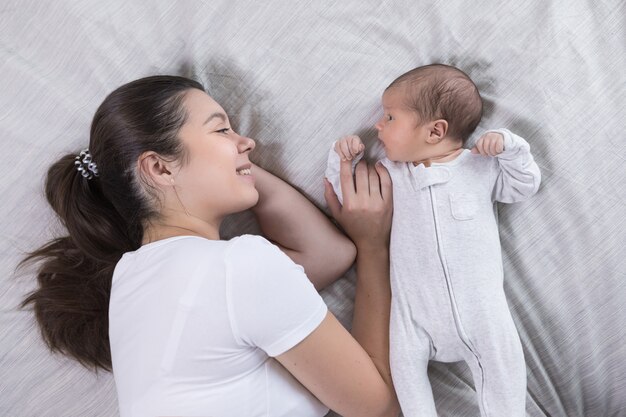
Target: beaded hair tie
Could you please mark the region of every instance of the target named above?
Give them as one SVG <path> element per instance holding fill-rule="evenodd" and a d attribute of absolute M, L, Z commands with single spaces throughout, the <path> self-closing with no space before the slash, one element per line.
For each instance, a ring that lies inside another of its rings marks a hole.
<path fill-rule="evenodd" d="M 99 176 L 98 171 L 97 164 L 93 160 L 93 158 L 88 149 L 84 149 L 86 150 L 81 151 L 79 155 L 75 157 L 74 163 L 78 172 L 85 178 L 88 180 Z"/>

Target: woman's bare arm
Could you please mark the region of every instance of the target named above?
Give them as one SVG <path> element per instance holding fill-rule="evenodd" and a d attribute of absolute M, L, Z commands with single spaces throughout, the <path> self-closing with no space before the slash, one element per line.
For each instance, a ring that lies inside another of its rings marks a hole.
<path fill-rule="evenodd" d="M 259 202 L 252 209 L 266 238 L 276 244 L 298 264 L 302 265 L 308 277 L 319 291 L 340 277 L 354 262 L 356 251 L 354 244 L 312 203 L 293 187 L 269 172 L 253 164 L 252 170 L 259 195 Z"/>
<path fill-rule="evenodd" d="M 343 208 L 328 183 L 326 187 L 326 198 L 333 214 L 357 246 L 357 282 L 352 335 L 340 325 L 330 312 L 320 326 L 300 343 L 277 358 L 300 382 L 330 408 L 345 417 L 356 416 L 392 417 L 399 415 L 399 407 L 391 378 L 389 362 L 389 316 L 391 297 L 389 278 L 389 257 L 388 248 L 392 211 L 391 180 L 385 168 L 380 166 L 368 169 L 364 162 L 358 165 L 356 171 L 356 188 L 351 175 L 351 160 L 341 165 L 341 181 L 344 204 Z"/>

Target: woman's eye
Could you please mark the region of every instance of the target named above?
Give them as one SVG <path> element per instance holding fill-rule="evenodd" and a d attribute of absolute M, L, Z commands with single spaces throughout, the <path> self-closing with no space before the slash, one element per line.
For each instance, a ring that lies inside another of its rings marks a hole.
<path fill-rule="evenodd" d="M 225 128 L 223 129 L 218 130 L 215 132 L 219 133 L 223 133 L 224 134 L 229 132 L 230 130 L 230 128 Z"/>

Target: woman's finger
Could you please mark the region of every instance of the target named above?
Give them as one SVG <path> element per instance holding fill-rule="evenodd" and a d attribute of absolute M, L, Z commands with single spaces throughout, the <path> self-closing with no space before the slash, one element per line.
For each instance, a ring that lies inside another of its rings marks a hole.
<path fill-rule="evenodd" d="M 344 201 L 348 201 L 354 197 L 356 191 L 355 189 L 354 180 L 352 172 L 352 162 L 348 160 L 342 160 L 340 163 L 340 179 L 341 189 Z"/>
<path fill-rule="evenodd" d="M 392 192 L 392 181 L 388 171 L 386 167 L 382 163 L 378 162 L 375 166 L 377 172 L 379 177 L 380 186 L 380 190 L 382 199 L 390 203 L 392 202 L 393 193 Z"/>
<path fill-rule="evenodd" d="M 368 166 L 369 182 L 369 193 L 371 197 L 376 198 L 382 198 L 380 191 L 380 182 L 378 174 L 374 166 Z"/>
<path fill-rule="evenodd" d="M 357 164 L 355 172 L 356 180 L 355 178 L 356 188 L 356 195 L 369 195 L 369 181 L 367 167 L 367 163 L 363 160 Z"/>
<path fill-rule="evenodd" d="M 329 181 L 324 177 L 324 186 L 325 184 L 324 196 L 331 213 L 332 217 L 336 219 L 338 218 L 341 212 L 341 205 L 336 194 L 331 185 Z"/>

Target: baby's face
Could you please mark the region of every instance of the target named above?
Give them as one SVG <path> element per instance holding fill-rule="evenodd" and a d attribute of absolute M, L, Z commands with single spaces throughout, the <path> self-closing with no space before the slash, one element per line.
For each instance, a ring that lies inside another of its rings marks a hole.
<path fill-rule="evenodd" d="M 375 127 L 378 131 L 378 137 L 384 147 L 388 159 L 392 161 L 403 162 L 409 162 L 423 159 L 422 156 L 424 152 L 426 143 L 425 139 L 428 135 L 428 130 L 423 125 L 419 125 L 417 116 L 414 111 L 408 108 L 404 103 L 404 93 L 400 87 L 387 90 L 383 95 L 382 100 L 382 104 L 384 113 L 382 118 L 376 123 Z"/>

